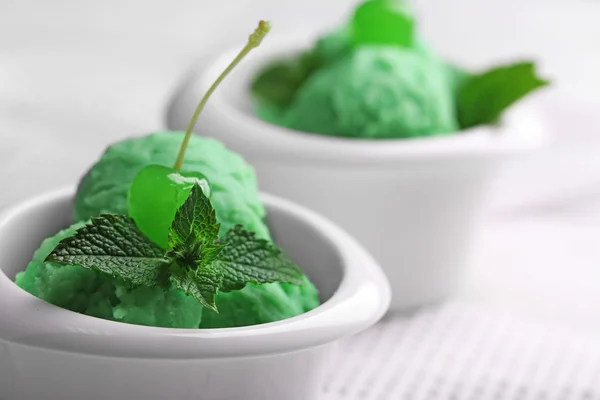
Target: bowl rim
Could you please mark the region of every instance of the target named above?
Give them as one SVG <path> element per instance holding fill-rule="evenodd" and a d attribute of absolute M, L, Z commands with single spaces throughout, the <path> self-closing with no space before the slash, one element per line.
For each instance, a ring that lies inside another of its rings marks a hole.
<path fill-rule="evenodd" d="M 297 131 L 277 126 L 261 120 L 253 114 L 239 109 L 228 101 L 225 93 L 227 86 L 227 81 L 222 88 L 214 92 L 204 111 L 203 118 L 210 121 L 213 136 L 219 139 L 224 138 L 242 148 L 248 153 L 255 153 L 265 157 L 283 159 L 287 162 L 304 161 L 323 162 L 329 164 L 344 164 L 395 163 L 426 158 L 436 159 L 475 156 L 498 156 L 529 151 L 538 147 L 543 143 L 543 123 L 535 104 L 525 99 L 507 110 L 498 126 L 480 126 L 447 135 L 423 138 L 366 140 L 320 135 Z M 245 68 L 240 68 L 230 73 L 240 76 L 249 99 L 249 84 L 259 67 L 272 60 L 286 57 L 308 47 L 313 40 L 305 35 L 280 35 L 272 38 L 245 61 Z M 183 97 L 191 102 L 207 90 L 214 80 L 238 52 L 240 48 L 230 48 L 208 58 Z"/>
<path fill-rule="evenodd" d="M 243 357 L 292 352 L 322 345 L 363 330 L 378 321 L 386 312 L 390 304 L 391 290 L 388 281 L 378 264 L 366 250 L 344 231 L 325 218 L 306 208 L 290 201 L 261 192 L 261 198 L 267 209 L 277 209 L 305 222 L 324 235 L 339 254 L 342 268 L 342 281 L 332 297 L 313 310 L 292 318 L 265 324 L 234 328 L 188 329 L 149 327 L 106 320 L 81 314 L 47 303 L 20 288 L 0 269 L 0 327 L 0 341 L 31 347 L 82 354 L 115 357 L 165 359 L 198 359 Z M 75 191 L 73 186 L 42 194 L 0 212 L 0 236 L 12 224 L 33 209 L 72 201 Z M 22 318 L 24 311 L 28 318 Z"/>

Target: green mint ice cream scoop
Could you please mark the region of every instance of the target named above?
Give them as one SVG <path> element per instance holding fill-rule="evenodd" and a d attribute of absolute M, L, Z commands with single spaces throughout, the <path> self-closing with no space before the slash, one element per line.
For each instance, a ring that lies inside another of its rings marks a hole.
<path fill-rule="evenodd" d="M 167 247 L 170 226 L 177 210 L 186 200 L 193 186 L 199 184 L 204 195 L 209 197 L 220 225 L 220 236 L 224 235 L 229 229 L 238 224 L 257 233 L 260 238 L 269 239 L 269 231 L 263 221 L 265 210 L 260 200 L 254 171 L 242 158 L 214 140 L 198 138 L 191 133 L 197 119 L 208 98 L 218 84 L 231 69 L 251 48 L 256 47 L 270 27 L 262 21 L 257 31 L 250 37 L 247 45 L 211 87 L 198 106 L 185 132 L 165 132 L 122 141 L 109 147 L 96 165 L 92 167 L 80 182 L 75 200 L 75 220 L 83 220 L 105 213 L 128 214 L 146 237 L 163 248 Z M 185 327 L 193 328 L 206 327 L 216 328 L 249 325 L 271 322 L 298 315 L 319 305 L 316 287 L 305 277 L 302 285 L 275 283 L 257 285 L 249 284 L 243 289 L 225 293 L 217 292 L 215 300 L 220 313 L 204 309 L 196 299 L 189 297 L 195 310 L 201 310 L 196 319 L 185 319 Z M 179 296 L 188 299 L 184 292 L 171 287 L 166 290 L 159 287 L 123 287 L 118 279 L 105 275 L 93 277 L 102 281 L 99 285 L 84 288 L 84 298 L 96 299 L 101 306 L 86 304 L 73 310 L 120 321 L 168 327 L 176 322 L 158 316 L 176 316 L 182 311 L 182 317 L 188 314 Z M 38 261 L 17 279 L 35 294 L 37 287 L 35 276 L 43 276 L 50 263 Z M 79 267 L 64 265 L 61 271 L 72 270 L 74 274 L 80 274 Z M 200 313 L 209 317 L 201 323 Z M 59 299 L 59 303 L 71 304 Z M 52 295 L 49 301 L 56 300 Z"/>
<path fill-rule="evenodd" d="M 294 101 L 281 116 L 280 125 L 296 130 L 326 135 L 368 139 L 383 139 L 421 137 L 449 134 L 458 128 L 452 91 L 446 67 L 436 59 L 416 51 L 386 46 L 364 46 L 356 49 L 346 57 L 315 72 L 299 90 Z"/>
<path fill-rule="evenodd" d="M 150 165 L 159 165 L 170 171 L 184 136 L 184 132 L 160 132 L 141 137 L 124 140 L 109 146 L 97 163 L 93 165 L 80 182 L 76 194 L 74 219 L 77 221 L 86 220 L 104 213 L 128 214 L 128 193 L 135 178 L 142 170 Z M 182 173 L 199 173 L 210 182 L 211 193 L 210 197 L 223 233 L 238 223 L 255 232 L 261 237 L 269 238 L 268 230 L 263 221 L 266 213 L 259 197 L 256 178 L 253 168 L 243 160 L 241 156 L 231 151 L 215 140 L 196 136 L 191 136 L 185 160 L 182 169 Z"/>
<path fill-rule="evenodd" d="M 252 81 L 251 89 L 254 115 L 266 122 L 298 131 L 339 137 L 369 139 L 401 139 L 453 134 L 480 125 L 496 125 L 505 110 L 530 93 L 549 84 L 547 80 L 536 76 L 534 62 L 522 61 L 494 67 L 477 73 L 469 71 L 438 56 L 427 47 L 417 33 L 414 14 L 405 0 L 365 0 L 358 5 L 348 22 L 319 38 L 310 50 L 301 49 L 295 57 L 288 57 L 264 67 Z"/>
<path fill-rule="evenodd" d="M 164 172 L 173 173 L 172 164 L 183 139 L 183 132 L 164 132 L 122 141 L 109 147 L 98 162 L 93 166 L 82 180 L 77 191 L 75 206 L 77 219 L 82 220 L 105 213 L 128 213 L 128 191 L 135 179 L 149 165 L 164 165 Z M 260 200 L 254 170 L 242 158 L 215 140 L 191 136 L 181 173 L 198 177 L 204 176 L 210 184 L 211 200 L 221 225 L 221 234 L 237 224 L 241 224 L 266 239 L 270 238 L 268 227 L 263 223 L 266 212 Z M 300 286 L 276 283 L 261 285 L 249 285 L 240 291 L 216 294 L 216 302 L 220 312 L 216 314 L 210 310 L 204 310 L 201 319 L 206 321 L 190 327 L 214 328 L 250 325 L 276 321 L 298 315 L 319 305 L 317 289 L 307 279 L 305 284 Z M 159 301 L 162 297 L 147 288 L 139 288 L 136 293 L 131 294 L 112 283 L 106 292 L 96 293 L 98 286 L 88 287 L 89 292 L 75 298 L 98 297 L 98 303 L 91 304 L 85 303 L 83 308 L 75 310 L 109 319 L 118 319 L 123 322 L 152 324 L 155 320 L 166 324 L 178 321 L 160 320 L 154 315 L 166 315 L 179 312 L 178 308 L 183 307 L 178 296 Z M 45 276 L 43 272 L 28 272 L 48 269 L 47 264 L 38 262 L 28 268 L 26 275 L 19 279 L 23 282 L 29 276 Z M 73 274 L 87 274 L 91 271 L 75 266 Z M 137 304 L 137 308 L 122 304 L 122 298 Z M 152 307 L 149 320 L 143 319 L 141 315 L 148 311 L 148 307 Z M 145 194 L 152 196 L 152 187 L 144 187 Z M 114 299 L 118 306 L 109 306 L 109 299 Z M 193 325 L 195 321 L 190 318 L 182 322 Z M 191 302 L 200 305 L 196 300 L 189 298 Z M 184 293 L 172 290 L 185 297 Z M 61 300 L 61 304 L 69 302 Z"/>

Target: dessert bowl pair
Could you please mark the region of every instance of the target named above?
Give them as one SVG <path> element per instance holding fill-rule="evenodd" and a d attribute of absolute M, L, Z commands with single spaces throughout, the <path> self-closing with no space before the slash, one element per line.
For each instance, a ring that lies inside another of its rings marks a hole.
<path fill-rule="evenodd" d="M 198 132 L 202 135 L 216 138 L 245 158 L 255 168 L 261 190 L 293 200 L 326 216 L 353 235 L 380 263 L 392 286 L 392 309 L 406 309 L 441 300 L 458 289 L 468 268 L 473 241 L 481 218 L 487 191 L 498 169 L 509 159 L 539 147 L 543 140 L 542 124 L 530 102 L 521 103 L 507 111 L 499 124 L 480 126 L 442 136 L 392 140 L 360 140 L 318 135 L 286 129 L 263 121 L 254 115 L 250 90 L 253 80 L 262 69 L 274 61 L 292 57 L 310 48 L 312 41 L 304 37 L 280 37 L 247 60 L 245 68 L 234 71 L 205 109 Z M 166 117 L 169 129 L 183 129 L 199 93 L 206 91 L 212 81 L 235 54 L 233 49 L 203 61 L 199 72 L 190 76 L 172 101 Z"/>
<path fill-rule="evenodd" d="M 211 329 L 175 329 L 141 326 L 105 320 L 80 314 L 47 303 L 18 288 L 13 281 L 16 274 L 24 269 L 42 240 L 70 224 L 74 189 L 68 188 L 40 196 L 5 210 L 0 215 L 0 398 L 12 400 L 58 399 L 112 400 L 117 399 L 283 399 L 296 400 L 317 398 L 323 376 L 334 341 L 364 330 L 381 318 L 389 306 L 390 292 L 387 280 L 375 261 L 354 239 L 323 217 L 289 201 L 263 193 L 262 199 L 268 211 L 267 221 L 275 241 L 306 273 L 318 288 L 322 305 L 311 311 L 293 318 L 271 323 L 237 328 Z"/>
<path fill-rule="evenodd" d="M 390 288 L 385 276 L 371 256 L 345 232 L 318 214 L 281 198 L 258 194 L 254 171 L 242 158 L 212 139 L 193 138 L 190 132 L 211 92 L 249 50 L 258 46 L 271 27 L 262 20 L 242 51 L 201 99 L 186 131 L 157 133 L 112 144 L 80 181 L 77 190 L 66 189 L 42 195 L 1 212 L 0 221 L 0 395 L 11 400 L 61 399 L 257 399 L 282 398 L 294 400 L 317 398 L 333 342 L 363 330 L 378 321 L 390 306 Z M 302 305 L 302 287 L 307 288 L 307 303 Z M 295 299 L 299 308 L 283 299 Z"/>
<path fill-rule="evenodd" d="M 284 52 L 279 45 L 255 58 L 243 74 L 236 71 L 208 105 L 202 119 L 202 135 L 215 137 L 246 157 L 257 170 L 261 187 L 283 197 L 261 196 L 267 211 L 267 222 L 274 240 L 306 274 L 319 290 L 321 305 L 301 315 L 272 322 L 234 328 L 180 329 L 140 326 L 96 318 L 51 305 L 20 289 L 13 281 L 18 272 L 23 271 L 40 241 L 70 224 L 74 190 L 67 189 L 47 194 L 6 210 L 0 217 L 0 388 L 10 399 L 79 398 L 98 400 L 122 398 L 139 399 L 255 399 L 282 398 L 295 400 L 316 398 L 333 342 L 372 326 L 389 308 L 391 293 L 387 277 L 392 281 L 394 308 L 404 308 L 435 301 L 449 294 L 460 282 L 486 190 L 495 171 L 505 158 L 536 147 L 541 140 L 539 126 L 532 114 L 518 108 L 506 115 L 501 124 L 473 129 L 434 139 L 359 141 L 311 135 L 266 124 L 253 116 L 248 88 L 258 69 L 286 52 L 297 54 L 306 44 L 283 42 Z M 198 182 L 208 182 L 202 172 L 215 173 L 212 187 L 232 197 L 220 199 L 221 212 L 237 213 L 242 206 L 235 201 L 256 188 L 253 172 L 233 169 L 213 158 L 227 154 L 206 142 L 195 147 L 196 171 L 182 171 L 189 135 L 209 95 L 232 67 L 269 32 L 269 24 L 262 22 L 230 66 L 224 67 L 235 55 L 233 51 L 216 58 L 204 71 L 196 83 L 180 95 L 169 112 L 169 128 L 184 128 L 180 113 L 190 116 L 198 91 L 207 92 L 194 112 L 173 168 L 166 167 L 162 148 L 134 149 L 125 158 L 114 146 L 105 153 L 111 163 L 106 177 L 122 198 L 107 197 L 110 209 L 123 200 L 122 185 L 130 185 L 128 215 L 113 216 L 104 221 L 131 221 L 143 232 L 127 231 L 136 241 L 148 234 L 140 223 L 147 216 L 158 227 L 175 200 L 169 194 L 176 187 L 175 198 L 183 194 L 181 186 L 196 172 L 194 189 L 173 219 L 166 252 L 156 239 L 145 237 L 144 254 L 138 254 L 157 275 L 152 282 L 132 269 L 123 272 L 155 288 L 164 276 L 155 266 L 173 275 L 180 291 L 204 301 L 203 306 L 217 308 L 207 295 L 235 289 L 239 283 L 268 283 L 270 278 L 252 276 L 244 268 L 276 268 L 268 257 L 248 263 L 249 252 L 240 250 L 235 260 L 221 258 L 216 247 L 231 249 L 229 241 L 203 242 L 209 231 L 214 238 L 220 226 L 208 216 L 205 202 L 210 196 Z M 109 237 L 87 227 L 67 240 L 78 248 L 60 242 L 53 257 L 109 257 L 133 256 L 118 245 L 127 235 Z M 95 269 L 121 279 L 112 267 L 97 260 L 62 262 L 63 266 Z M 332 218 L 341 229 L 325 218 L 282 197 L 290 198 Z M 361 245 L 360 240 L 384 266 L 385 274 Z M 249 234 L 244 244 L 267 246 Z M 35 286 L 44 286 L 45 275 L 33 276 Z M 224 268 L 234 268 L 236 275 L 220 276 Z M 139 219 L 130 214 L 141 206 L 145 211 Z M 240 186 L 241 176 L 248 178 L 252 187 Z M 131 183 L 128 173 L 142 167 Z M 234 232 L 234 240 L 244 233 L 243 227 Z M 171 242 L 173 228 L 180 242 Z M 351 231 L 359 240 L 352 239 L 343 229 Z M 109 247 L 97 238 L 118 244 Z M 253 212 L 265 211 L 255 203 Z M 65 287 L 55 280 L 53 289 Z M 209 274 L 215 280 L 208 282 L 203 274 Z M 220 267 L 203 263 L 221 262 Z M 87 173 L 85 180 L 98 174 Z M 143 192 L 148 201 L 136 195 Z"/>

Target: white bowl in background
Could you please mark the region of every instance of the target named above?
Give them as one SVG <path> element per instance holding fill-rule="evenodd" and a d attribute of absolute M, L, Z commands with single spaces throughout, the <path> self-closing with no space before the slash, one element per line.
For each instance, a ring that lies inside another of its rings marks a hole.
<path fill-rule="evenodd" d="M 35 297 L 16 286 L 13 281 L 16 273 L 24 269 L 42 240 L 68 225 L 72 211 L 73 189 L 67 189 L 44 195 L 4 211 L 0 216 L 0 386 L 3 399 L 18 400 L 64 399 L 107 400 L 123 399 L 172 400 L 199 398 L 208 400 L 267 399 L 305 400 L 317 398 L 332 345 L 337 340 L 364 330 L 378 321 L 388 309 L 390 298 L 389 284 L 376 262 L 355 240 L 323 217 L 290 202 L 268 195 L 261 195 L 268 210 L 268 223 L 275 241 L 302 267 L 319 290 L 323 305 L 300 316 L 272 323 L 238 328 L 210 329 L 172 329 L 141 326 L 94 318 L 54 306 Z"/>
<path fill-rule="evenodd" d="M 252 115 L 249 88 L 252 80 L 260 69 L 273 60 L 291 56 L 310 46 L 311 40 L 305 37 L 282 37 L 278 39 L 271 38 L 226 79 L 208 102 L 196 127 L 198 134 L 216 138 L 233 150 L 242 154 L 256 170 L 260 188 L 304 205 L 326 216 L 347 230 L 365 246 L 381 264 L 392 285 L 392 309 L 405 309 L 441 300 L 456 290 L 462 281 L 470 259 L 471 246 L 487 190 L 498 167 L 510 156 L 530 151 L 542 143 L 542 128 L 535 112 L 525 102 L 507 111 L 500 127 L 479 127 L 449 136 L 418 139 L 369 141 L 309 134 L 286 129 L 265 122 Z M 167 112 L 167 127 L 173 130 L 184 130 L 198 101 L 239 49 L 232 49 L 205 61 L 197 77 L 187 77 Z"/>

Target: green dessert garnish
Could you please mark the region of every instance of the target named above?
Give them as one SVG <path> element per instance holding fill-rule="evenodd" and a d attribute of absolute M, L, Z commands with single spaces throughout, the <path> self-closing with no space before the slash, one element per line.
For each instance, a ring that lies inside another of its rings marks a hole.
<path fill-rule="evenodd" d="M 414 29 L 414 20 L 407 10 L 407 6 L 403 2 L 396 0 L 383 0 L 375 1 L 371 0 L 361 4 L 357 8 L 351 21 L 353 43 L 357 45 L 368 44 L 391 45 L 395 45 L 407 47 L 411 47 L 413 43 Z"/>
<path fill-rule="evenodd" d="M 210 96 L 227 75 L 253 48 L 258 47 L 270 28 L 268 23 L 261 21 L 258 28 L 250 36 L 246 45 L 211 86 L 198 105 L 186 130 L 185 135 L 173 168 L 168 168 L 158 165 L 150 165 L 141 170 L 135 178 L 129 192 L 128 204 L 129 214 L 135 219 L 140 230 L 162 247 L 166 247 L 168 229 L 177 209 L 183 202 L 189 193 L 194 182 L 198 181 L 205 190 L 210 190 L 208 182 L 204 176 L 196 172 L 180 172 L 193 130 L 199 116 Z M 210 196 L 209 191 L 204 194 Z"/>
<path fill-rule="evenodd" d="M 203 306 L 217 312 L 215 297 L 219 291 L 226 292 L 243 289 L 247 283 L 260 284 L 278 282 L 303 284 L 303 274 L 297 266 L 285 256 L 272 242 L 256 238 L 255 234 L 238 225 L 229 231 L 223 239 L 219 239 L 218 234 L 220 227 L 209 199 L 204 194 L 200 185 L 196 183 L 192 187 L 190 195 L 176 213 L 168 233 L 168 246 L 165 251 L 141 232 L 132 218 L 124 215 L 107 214 L 92 219 L 91 223 L 80 228 L 72 235 L 62 240 L 44 261 L 70 266 L 74 265 L 98 271 L 137 286 L 169 288 L 171 284 L 200 301 Z"/>
<path fill-rule="evenodd" d="M 131 185 L 128 198 L 128 214 L 135 220 L 138 227 L 147 237 L 162 248 L 166 248 L 168 243 L 168 235 L 170 226 L 175 216 L 176 210 L 184 203 L 192 188 L 196 183 L 201 186 L 206 196 L 210 198 L 210 186 L 207 179 L 201 173 L 192 171 L 188 172 L 178 172 L 170 168 L 159 165 L 150 165 L 139 172 Z"/>
<path fill-rule="evenodd" d="M 456 99 L 459 122 L 463 129 L 479 125 L 492 124 L 498 122 L 502 112 L 524 96 L 539 88 L 546 86 L 549 82 L 536 76 L 534 62 L 520 62 L 514 64 L 496 67 L 478 74 L 473 75 L 462 84 Z"/>
<path fill-rule="evenodd" d="M 266 107 L 270 106 L 276 108 L 288 106 L 293 101 L 295 94 L 312 73 L 321 67 L 324 63 L 316 52 L 307 52 L 292 60 L 279 62 L 272 64 L 252 82 L 252 92 L 262 103 Z"/>
<path fill-rule="evenodd" d="M 480 72 L 468 71 L 442 60 L 425 47 L 415 31 L 415 20 L 406 4 L 400 0 L 368 0 L 357 7 L 352 17 L 345 26 L 319 39 L 313 48 L 291 59 L 279 61 L 265 67 L 255 78 L 251 87 L 255 114 L 267 122 L 291 129 L 311 133 L 352 138 L 381 139 L 424 137 L 450 134 L 476 126 L 496 124 L 504 111 L 525 96 L 549 83 L 537 76 L 533 63 L 525 61 L 496 67 Z"/>
<path fill-rule="evenodd" d="M 266 323 L 294 317 L 320 305 L 316 288 L 300 270 L 285 257 L 271 241 L 269 230 L 264 221 L 266 211 L 260 199 L 254 170 L 241 157 L 214 140 L 191 135 L 191 127 L 187 132 L 162 132 L 129 139 L 111 145 L 80 181 L 75 198 L 74 215 L 75 224 L 44 241 L 25 270 L 17 275 L 16 284 L 34 295 L 55 305 L 87 315 L 126 323 L 173 328 L 225 328 Z M 111 246 L 96 248 L 95 254 L 86 254 L 92 246 L 77 250 L 76 242 L 94 229 L 103 231 L 116 230 L 125 234 L 119 244 L 131 243 L 126 252 Z M 178 153 L 185 154 L 178 169 L 173 168 Z M 50 260 L 61 261 L 53 257 L 81 257 L 77 260 L 63 258 L 61 263 L 45 261 L 50 255 Z M 190 213 L 207 218 L 185 218 Z M 269 26 L 263 23 L 259 29 L 265 33 Z M 205 213 L 209 204 L 213 212 Z M 185 207 L 198 204 L 205 207 Z"/>

